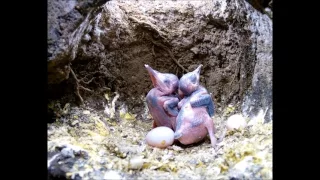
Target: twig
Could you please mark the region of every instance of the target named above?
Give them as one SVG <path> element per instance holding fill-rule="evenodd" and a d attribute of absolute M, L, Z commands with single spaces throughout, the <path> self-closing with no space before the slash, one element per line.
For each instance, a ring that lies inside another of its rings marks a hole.
<path fill-rule="evenodd" d="M 116 96 L 114 97 L 112 101 L 111 106 L 114 112 L 115 112 L 115 104 L 118 98 L 119 98 L 119 94 L 116 92 L 115 91 Z"/>
<path fill-rule="evenodd" d="M 109 115 L 109 116 L 111 119 L 114 118 L 115 114 L 115 104 L 118 98 L 119 98 L 119 95 L 116 91 L 115 93 L 116 95 L 113 99 L 111 103 L 111 105 L 109 103 L 109 105 L 108 107 L 108 103 L 106 106 L 104 111 L 105 113 L 105 114 Z M 111 109 L 109 109 L 109 107 L 110 106 L 111 106 Z"/>

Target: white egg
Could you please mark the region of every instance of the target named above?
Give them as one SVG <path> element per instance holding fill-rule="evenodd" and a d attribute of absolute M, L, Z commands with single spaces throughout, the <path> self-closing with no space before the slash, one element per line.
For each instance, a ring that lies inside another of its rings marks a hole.
<path fill-rule="evenodd" d="M 160 148 L 164 148 L 173 144 L 174 140 L 174 134 L 173 130 L 167 127 L 161 126 L 162 127 L 157 127 L 151 130 L 146 136 L 146 140 L 147 144 L 151 146 Z"/>
<path fill-rule="evenodd" d="M 242 128 L 245 128 L 246 124 L 247 124 L 246 121 L 243 116 L 239 114 L 235 114 L 235 115 L 230 116 L 227 121 L 226 124 L 227 129 L 230 130 Z"/>

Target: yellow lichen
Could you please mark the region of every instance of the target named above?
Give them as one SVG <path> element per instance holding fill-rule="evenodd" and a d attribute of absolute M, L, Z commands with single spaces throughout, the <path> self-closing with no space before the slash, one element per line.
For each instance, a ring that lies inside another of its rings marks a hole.
<path fill-rule="evenodd" d="M 171 171 L 173 172 L 177 172 L 177 170 L 178 170 L 176 165 L 174 164 L 176 163 L 170 163 L 168 166 Z"/>
<path fill-rule="evenodd" d="M 121 111 L 119 112 L 120 118 L 124 119 L 126 114 L 125 112 Z"/>
<path fill-rule="evenodd" d="M 105 93 L 104 96 L 106 99 L 107 100 L 109 101 L 110 99 L 109 95 L 110 96 L 108 93 Z"/>
<path fill-rule="evenodd" d="M 260 164 L 262 161 L 262 159 L 256 156 L 253 156 L 253 162 L 256 164 Z"/>
<path fill-rule="evenodd" d="M 106 121 L 109 125 L 116 126 L 117 126 L 117 122 L 109 118 L 105 118 L 105 123 Z"/>
<path fill-rule="evenodd" d="M 130 113 L 126 113 L 124 116 L 124 119 L 129 120 L 135 120 L 135 115 L 134 115 Z"/>
<path fill-rule="evenodd" d="M 151 167 L 151 163 L 149 162 L 147 162 L 143 164 L 142 168 L 145 169 L 149 169 Z"/>
<path fill-rule="evenodd" d="M 108 136 L 110 134 L 109 131 L 106 126 L 100 119 L 99 117 L 92 117 L 92 119 L 94 119 L 96 127 L 100 135 L 104 136 Z"/>
<path fill-rule="evenodd" d="M 230 106 L 226 108 L 224 112 L 224 116 L 226 116 L 232 113 L 233 111 L 234 113 L 235 107 L 231 106 Z"/>
<path fill-rule="evenodd" d="M 204 165 L 202 161 L 199 161 L 199 162 L 196 167 L 198 168 Z"/>
<path fill-rule="evenodd" d="M 177 166 L 173 163 L 164 163 L 160 164 L 160 166 L 158 170 L 168 172 L 177 172 Z"/>
<path fill-rule="evenodd" d="M 85 130 L 86 133 L 88 133 L 88 135 L 93 137 L 98 136 L 99 136 L 99 134 L 90 130 Z"/>
<path fill-rule="evenodd" d="M 220 170 L 221 172 L 225 172 L 228 171 L 229 168 L 227 168 L 229 167 L 223 164 L 219 164 Z"/>

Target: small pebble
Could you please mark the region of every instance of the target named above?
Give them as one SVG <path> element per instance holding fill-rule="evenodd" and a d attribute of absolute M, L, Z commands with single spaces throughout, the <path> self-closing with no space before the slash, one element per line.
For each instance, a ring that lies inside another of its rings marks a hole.
<path fill-rule="evenodd" d="M 106 151 L 104 150 L 100 150 L 98 153 L 100 157 L 105 155 L 106 153 Z"/>
<path fill-rule="evenodd" d="M 141 169 L 143 165 L 143 159 L 140 157 L 135 157 L 131 159 L 130 158 L 130 163 L 129 168 L 132 169 Z"/>
<path fill-rule="evenodd" d="M 227 121 L 226 126 L 228 130 L 232 130 L 241 128 L 245 128 L 245 127 L 247 124 L 243 116 L 242 118 L 242 115 L 238 114 L 237 114 L 230 116 Z"/>
<path fill-rule="evenodd" d="M 122 179 L 121 175 L 117 172 L 115 171 L 109 171 L 105 173 L 104 178 L 106 180 L 118 180 Z"/>
<path fill-rule="evenodd" d="M 172 149 L 175 151 L 183 151 L 183 149 L 181 147 L 174 145 L 173 144 Z"/>
<path fill-rule="evenodd" d="M 72 157 L 70 158 L 74 158 L 75 157 L 72 149 L 67 147 L 61 150 L 62 157 L 63 156 L 67 158 Z"/>
<path fill-rule="evenodd" d="M 161 148 L 165 148 L 173 144 L 174 140 L 174 134 L 173 130 L 167 127 L 161 126 L 163 127 L 157 127 L 151 130 L 146 136 L 146 141 L 148 145 L 155 147 Z"/>
<path fill-rule="evenodd" d="M 90 114 L 90 111 L 86 110 L 85 111 L 84 109 L 83 114 Z"/>
<path fill-rule="evenodd" d="M 71 125 L 74 126 L 80 122 L 78 120 L 74 120 L 76 121 L 73 121 Z"/>

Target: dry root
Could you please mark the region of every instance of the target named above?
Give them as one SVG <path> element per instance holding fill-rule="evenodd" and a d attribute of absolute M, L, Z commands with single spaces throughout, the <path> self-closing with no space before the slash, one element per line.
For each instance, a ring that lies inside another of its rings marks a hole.
<path fill-rule="evenodd" d="M 92 82 L 94 78 L 94 77 L 92 78 L 88 81 L 84 81 L 83 79 L 87 77 L 86 75 L 84 78 L 78 79 L 76 75 L 70 66 L 70 71 L 72 75 L 75 80 L 76 84 L 76 85 L 75 89 L 76 87 L 75 93 L 78 97 L 80 100 L 80 102 L 83 106 L 84 102 L 83 104 L 83 99 L 81 95 L 80 94 L 80 89 L 91 92 L 93 92 L 93 91 L 87 88 L 82 86 L 81 83 L 86 84 L 88 84 Z"/>

